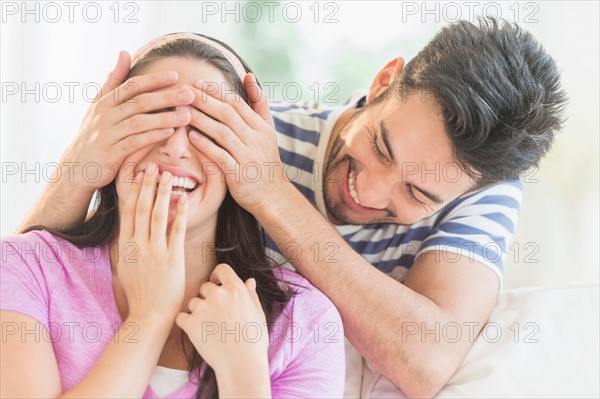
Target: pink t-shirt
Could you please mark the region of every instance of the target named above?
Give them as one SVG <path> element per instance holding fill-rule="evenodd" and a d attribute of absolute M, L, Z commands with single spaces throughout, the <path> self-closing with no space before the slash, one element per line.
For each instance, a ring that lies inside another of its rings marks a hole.
<path fill-rule="evenodd" d="M 21 312 L 47 326 L 37 334 L 37 339 L 44 339 L 52 343 L 59 369 L 63 393 L 80 382 L 93 366 L 109 342 L 114 339 L 135 342 L 135 326 L 131 325 L 120 337 L 115 335 L 123 323 L 115 303 L 108 245 L 80 250 L 70 243 L 45 231 L 36 231 L 25 234 L 7 237 L 2 240 L 0 267 L 0 309 Z M 297 291 L 276 321 L 270 335 L 269 358 L 273 398 L 343 397 L 345 367 L 343 330 L 340 315 L 328 298 L 299 275 L 288 270 L 280 269 L 285 280 L 297 283 L 306 288 L 292 287 Z M 189 379 L 186 384 L 170 394 L 165 398 L 193 398 L 199 386 Z M 143 398 L 157 398 L 149 385 Z M 17 331 L 26 339 L 32 339 L 36 333 Z"/>

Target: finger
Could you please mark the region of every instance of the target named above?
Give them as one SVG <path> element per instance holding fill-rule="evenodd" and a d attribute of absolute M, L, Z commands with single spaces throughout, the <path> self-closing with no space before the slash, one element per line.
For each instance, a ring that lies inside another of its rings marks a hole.
<path fill-rule="evenodd" d="M 192 105 L 211 117 L 227 126 L 237 134 L 243 141 L 245 135 L 251 134 L 252 130 L 263 125 L 264 121 L 237 94 L 227 92 L 224 96 L 224 100 L 216 96 L 220 94 L 214 90 L 210 90 L 207 86 L 202 83 L 196 82 L 194 85 L 195 98 Z M 204 87 L 204 90 L 198 89 Z"/>
<path fill-rule="evenodd" d="M 129 196 L 126 200 L 124 205 L 120 212 L 120 234 L 127 239 L 131 238 L 134 235 L 136 207 L 141 187 L 141 181 L 144 173 L 139 171 L 131 183 L 131 190 Z"/>
<path fill-rule="evenodd" d="M 118 61 L 113 72 L 113 83 L 114 87 L 123 83 L 126 79 L 129 73 L 131 66 L 131 58 L 130 54 L 126 51 L 121 51 L 119 54 Z"/>
<path fill-rule="evenodd" d="M 119 52 L 117 63 L 115 67 L 109 74 L 99 93 L 94 102 L 98 101 L 107 93 L 111 91 L 117 87 L 124 82 L 129 72 L 130 68 L 130 57 L 129 53 L 125 51 Z"/>
<path fill-rule="evenodd" d="M 173 71 L 166 71 L 132 77 L 112 90 L 104 94 L 97 104 L 97 108 L 99 112 L 104 112 L 109 109 L 121 104 L 143 93 L 147 93 L 171 86 L 178 81 L 178 74 Z"/>
<path fill-rule="evenodd" d="M 107 141 L 114 144 L 129 137 L 133 134 L 143 133 L 153 130 L 179 127 L 188 125 L 191 119 L 191 111 L 188 107 L 169 112 L 164 112 L 152 114 L 136 114 L 125 120 L 115 123 L 108 133 Z"/>
<path fill-rule="evenodd" d="M 175 319 L 175 322 L 178 327 L 187 332 L 187 329 L 191 320 L 192 316 L 190 314 L 183 312 L 179 312 L 181 313 L 178 313 Z"/>
<path fill-rule="evenodd" d="M 217 106 L 220 104 L 226 104 L 230 106 L 244 123 L 253 128 L 259 127 L 264 121 L 261 116 L 256 113 L 240 96 L 234 93 L 228 92 L 224 94 L 218 90 L 216 90 L 214 85 L 202 81 L 198 81 L 194 83 L 193 87 L 195 91 L 195 102 L 212 104 L 213 106 Z"/>
<path fill-rule="evenodd" d="M 172 175 L 168 172 L 163 172 L 159 179 L 158 191 L 152 212 L 152 218 L 150 234 L 151 240 L 155 245 L 166 250 L 166 235 L 168 218 L 172 187 Z"/>
<path fill-rule="evenodd" d="M 217 284 L 211 281 L 209 281 L 202 284 L 199 289 L 199 293 L 201 298 L 204 299 L 211 297 L 219 287 L 218 286 Z"/>
<path fill-rule="evenodd" d="M 222 147 L 228 151 L 235 159 L 239 159 L 246 150 L 246 146 L 238 135 L 237 135 L 227 126 L 217 121 L 196 109 L 191 109 L 192 116 L 190 125 L 202 132 L 217 142 Z"/>
<path fill-rule="evenodd" d="M 219 263 L 213 270 L 208 280 L 213 283 L 218 285 L 222 285 L 232 283 L 237 281 L 241 282 L 241 279 L 237 275 L 233 269 L 229 265 L 224 263 Z"/>
<path fill-rule="evenodd" d="M 192 297 L 188 303 L 188 309 L 192 314 L 201 303 L 202 301 L 203 300 L 197 297 Z"/>
<path fill-rule="evenodd" d="M 254 278 L 250 278 L 246 280 L 244 284 L 246 285 L 248 289 L 255 291 L 256 289 L 256 281 Z"/>
<path fill-rule="evenodd" d="M 182 193 L 179 197 L 177 201 L 177 207 L 175 219 L 173 220 L 169 234 L 169 240 L 168 242 L 169 250 L 178 248 L 179 250 L 183 251 L 184 245 L 185 235 L 187 223 L 188 207 L 188 198 L 186 193 Z"/>
<path fill-rule="evenodd" d="M 196 131 L 191 131 L 189 135 L 191 143 L 200 151 L 203 153 L 222 170 L 233 171 L 239 171 L 239 163 L 224 149 L 213 142 L 205 136 Z M 234 178 L 237 183 L 238 179 L 238 173 L 226 173 L 226 179 Z"/>
<path fill-rule="evenodd" d="M 115 153 L 118 159 L 121 160 L 134 153 L 144 148 L 166 139 L 172 135 L 175 130 L 172 126 L 168 128 L 156 129 L 131 135 L 121 140 L 117 145 L 115 149 Z"/>
<path fill-rule="evenodd" d="M 268 98 L 265 92 L 260 87 L 253 73 L 247 73 L 244 78 L 244 86 L 247 92 L 252 110 L 257 114 L 267 123 L 274 128 L 274 121 L 270 111 Z"/>
<path fill-rule="evenodd" d="M 253 278 L 248 278 L 250 279 L 246 280 L 245 285 L 248 290 L 250 296 L 258 311 L 263 311 L 260 300 L 256 291 L 256 280 Z"/>
<path fill-rule="evenodd" d="M 106 124 L 115 124 L 120 122 L 135 115 L 150 113 L 160 113 L 166 111 L 171 111 L 178 107 L 188 105 L 194 100 L 194 91 L 189 87 L 185 86 L 180 88 L 139 94 L 115 108 L 115 109 L 106 120 Z"/>
<path fill-rule="evenodd" d="M 135 235 L 144 240 L 150 239 L 150 225 L 151 213 L 153 208 L 158 176 L 158 168 L 156 164 L 150 163 L 146 168 L 142 183 L 142 187 L 139 196 L 136 209 L 135 231 Z"/>

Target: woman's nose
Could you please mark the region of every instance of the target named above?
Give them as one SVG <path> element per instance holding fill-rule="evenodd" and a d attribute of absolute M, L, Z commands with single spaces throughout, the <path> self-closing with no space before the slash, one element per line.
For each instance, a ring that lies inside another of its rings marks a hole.
<path fill-rule="evenodd" d="M 191 144 L 188 137 L 189 128 L 187 125 L 182 127 L 177 127 L 172 135 L 161 143 L 159 147 L 159 152 L 167 157 L 172 161 L 189 158 L 191 157 Z"/>

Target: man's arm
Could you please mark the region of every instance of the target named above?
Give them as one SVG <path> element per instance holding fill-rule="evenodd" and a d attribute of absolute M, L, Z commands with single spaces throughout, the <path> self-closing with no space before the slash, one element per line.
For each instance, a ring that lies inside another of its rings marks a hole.
<path fill-rule="evenodd" d="M 86 190 L 84 186 L 74 185 L 73 169 L 62 163 L 30 211 L 15 233 L 22 233 L 30 226 L 41 225 L 59 231 L 78 224 L 85 219 L 87 210 L 93 196 L 94 190 Z M 129 71 L 130 58 L 127 53 L 121 52 L 114 70 L 110 72 L 99 94 L 99 98 L 108 91 L 124 81 Z M 67 158 L 67 162 L 73 161 Z"/>
<path fill-rule="evenodd" d="M 301 274 L 328 296 L 337 307 L 343 319 L 346 336 L 370 363 L 410 397 L 429 397 L 435 395 L 449 380 L 465 357 L 475 338 L 489 317 L 496 301 L 498 286 L 498 277 L 492 270 L 478 262 L 462 257 L 451 263 L 437 252 L 427 252 L 416 259 L 408 274 L 404 285 L 376 269 L 350 247 L 330 224 L 312 206 L 294 187 L 284 197 L 255 215 L 273 239 L 284 252 L 283 256 L 294 260 L 293 264 Z M 322 258 L 315 259 L 314 243 L 321 247 L 320 253 L 325 252 L 324 246 L 333 244 L 337 250 L 335 264 Z M 294 253 L 286 254 L 285 248 L 293 249 Z"/>
<path fill-rule="evenodd" d="M 65 172 L 61 174 L 60 179 L 53 179 L 47 184 L 42 193 L 22 223 L 16 230 L 17 234 L 22 233 L 28 228 L 37 225 L 42 225 L 49 228 L 60 231 L 78 224 L 85 219 L 88 207 L 93 196 L 93 192 L 88 192 L 83 187 L 79 187 L 69 182 Z"/>
<path fill-rule="evenodd" d="M 193 101 L 193 93 L 189 88 L 171 89 L 178 80 L 177 72 L 163 72 L 133 77 L 123 84 L 130 70 L 130 58 L 127 52 L 121 52 L 115 69 L 110 73 L 99 94 L 84 116 L 80 129 L 74 140 L 63 155 L 53 178 L 24 221 L 15 232 L 19 233 L 34 225 L 43 225 L 59 231 L 77 224 L 84 220 L 91 199 L 95 191 L 111 183 L 125 158 L 130 154 L 167 138 L 174 132 L 174 128 L 188 125 L 191 118 L 189 110 L 185 109 L 156 113 L 156 111 L 188 104 Z M 93 170 L 100 169 L 100 173 L 89 179 L 85 172 L 90 164 L 95 166 Z M 165 88 L 169 90 L 156 91 Z"/>
<path fill-rule="evenodd" d="M 329 223 L 284 176 L 272 122 L 269 115 L 258 115 L 240 99 L 217 99 L 206 93 L 198 92 L 192 106 L 201 112 L 194 111 L 192 126 L 205 135 L 190 131 L 190 142 L 221 167 L 231 194 L 239 204 L 254 215 L 298 271 L 331 299 L 341 314 L 347 336 L 368 361 L 407 394 L 412 397 L 434 396 L 450 378 L 468 351 L 474 339 L 493 309 L 498 291 L 498 277 L 491 269 L 471 259 L 460 258 L 455 262 L 437 260 L 434 252 L 421 254 L 412 267 L 405 286 L 376 269 L 351 248 Z M 331 263 L 324 259 L 314 259 L 315 245 L 322 246 L 321 254 L 333 245 L 337 250 L 337 262 Z M 261 169 L 254 180 L 240 174 L 248 164 Z M 460 326 L 459 336 L 442 339 L 445 327 Z M 204 90 L 201 81 L 195 87 Z M 255 94 L 261 91 L 252 84 Z"/>

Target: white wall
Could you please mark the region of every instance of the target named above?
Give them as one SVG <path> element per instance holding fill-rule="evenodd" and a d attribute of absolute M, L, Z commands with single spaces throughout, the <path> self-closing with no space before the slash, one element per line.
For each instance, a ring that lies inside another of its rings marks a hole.
<path fill-rule="evenodd" d="M 44 186 L 44 166 L 57 160 L 75 135 L 88 102 L 81 88 L 87 83 L 101 83 L 114 64 L 119 50 L 133 51 L 150 39 L 168 32 L 191 31 L 209 34 L 231 44 L 250 64 L 263 82 L 298 83 L 304 100 L 315 97 L 315 83 L 321 89 L 317 101 L 332 93 L 331 87 L 340 88 L 333 100 L 341 102 L 355 89 L 366 88 L 375 72 L 388 61 L 400 55 L 410 58 L 444 25 L 461 13 L 463 18 L 470 19 L 484 11 L 518 22 L 537 37 L 556 60 L 563 72 L 563 82 L 571 98 L 568 110 L 569 120 L 552 151 L 526 185 L 522 214 L 506 268 L 505 286 L 543 285 L 566 281 L 597 281 L 599 277 L 598 233 L 599 225 L 599 165 L 598 2 L 454 2 L 446 3 L 353 1 L 349 2 L 274 2 L 274 22 L 269 22 L 269 8 L 262 3 L 200 2 L 72 2 L 73 6 L 60 2 L 6 2 L 2 2 L 1 57 L 2 98 L 0 115 L 1 123 L 2 191 L 1 196 L 1 235 L 12 234 Z M 21 84 L 32 90 L 37 82 L 39 102 L 32 93 L 21 99 Z M 32 170 L 38 162 L 39 171 L 22 176 L 23 166 Z M 66 84 L 78 84 L 71 100 Z M 10 176 L 9 169 L 16 164 L 20 172 Z M 274 98 L 284 98 L 282 90 L 274 90 Z M 98 22 L 92 22 L 98 9 L 101 13 Z M 20 93 L 9 94 L 16 84 Z M 60 97 L 52 87 L 62 87 Z M 127 14 L 135 21 L 125 23 Z M 69 7 L 74 7 L 70 22 Z M 302 11 L 295 23 L 297 9 Z M 225 8 L 235 11 L 226 15 Z"/>

